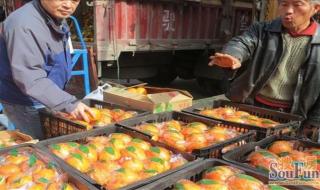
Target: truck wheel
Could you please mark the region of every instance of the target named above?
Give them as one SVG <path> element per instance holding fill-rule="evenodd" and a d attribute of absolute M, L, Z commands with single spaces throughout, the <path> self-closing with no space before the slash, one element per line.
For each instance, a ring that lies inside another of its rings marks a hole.
<path fill-rule="evenodd" d="M 198 77 L 197 80 L 199 87 L 200 85 L 201 90 L 204 95 L 212 96 L 216 95 L 223 94 L 225 93 L 228 85 L 227 81 L 215 79 L 206 78 L 202 77 Z"/>
<path fill-rule="evenodd" d="M 153 77 L 138 79 L 144 82 L 146 82 L 151 85 L 165 86 L 169 84 L 176 79 L 177 75 L 177 74 L 173 66 L 171 65 L 167 65 L 159 68 L 157 74 Z"/>

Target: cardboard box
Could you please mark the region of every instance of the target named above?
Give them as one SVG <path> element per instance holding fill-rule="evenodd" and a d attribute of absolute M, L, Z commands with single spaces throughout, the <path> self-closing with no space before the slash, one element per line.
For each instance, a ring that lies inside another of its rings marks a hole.
<path fill-rule="evenodd" d="M 148 94 L 144 95 L 130 92 L 126 90 L 128 88 L 121 88 L 115 87 L 108 89 L 104 91 L 104 101 L 111 102 L 119 104 L 128 106 L 133 108 L 138 109 L 149 111 L 153 113 L 158 113 L 168 111 L 172 111 L 174 110 L 179 111 L 185 108 L 192 106 L 192 101 L 193 97 L 189 92 L 181 90 L 168 88 L 162 88 L 142 86 L 147 90 Z"/>

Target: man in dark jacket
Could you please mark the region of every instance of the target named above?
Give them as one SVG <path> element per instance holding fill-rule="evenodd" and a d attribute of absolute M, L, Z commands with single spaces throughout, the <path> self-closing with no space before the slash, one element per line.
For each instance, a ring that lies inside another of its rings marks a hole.
<path fill-rule="evenodd" d="M 80 1 L 81 0 L 33 0 L 9 15 L 0 29 L 0 101 L 4 108 L 5 113 L 18 129 L 36 138 L 42 138 L 43 136 L 39 120 L 38 109 L 44 105 L 55 111 L 61 111 L 69 113 L 75 117 L 81 119 L 88 121 L 87 113 L 93 114 L 90 108 L 80 102 L 73 96 L 63 90 L 67 82 L 71 76 L 71 57 L 67 41 L 69 37 L 69 28 L 65 20 L 68 17 L 74 12 Z"/>
<path fill-rule="evenodd" d="M 320 126 L 320 30 L 319 25 L 316 21 L 312 20 L 312 16 L 320 10 L 320 0 L 279 0 L 279 10 L 280 17 L 270 22 L 263 22 L 254 24 L 240 36 L 234 38 L 225 45 L 221 53 L 217 53 L 211 57 L 211 61 L 209 65 L 215 65 L 236 70 L 236 77 L 232 82 L 227 94 L 232 101 L 256 105 L 278 110 L 282 110 L 303 116 L 309 124 Z"/>

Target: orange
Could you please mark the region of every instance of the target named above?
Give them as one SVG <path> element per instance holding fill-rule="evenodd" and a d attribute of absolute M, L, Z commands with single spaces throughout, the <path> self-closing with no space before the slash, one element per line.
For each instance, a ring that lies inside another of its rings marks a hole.
<path fill-rule="evenodd" d="M 128 92 L 136 94 L 137 93 L 137 89 L 135 88 L 128 88 L 127 90 Z"/>
<path fill-rule="evenodd" d="M 125 142 L 122 140 L 118 138 L 111 138 L 110 141 L 110 145 L 112 145 L 115 149 L 120 150 L 124 149 L 126 146 Z"/>
<path fill-rule="evenodd" d="M 265 172 L 269 171 L 269 169 L 271 165 L 271 163 L 277 163 L 279 158 L 276 154 L 273 153 L 266 150 L 261 149 L 251 153 L 248 157 L 248 159 L 250 162 L 250 164 L 261 169 Z"/>
<path fill-rule="evenodd" d="M 118 139 L 124 142 L 124 144 L 127 144 L 131 142 L 132 138 L 132 137 L 126 134 L 122 133 L 114 133 L 110 134 L 110 139 L 115 138 L 113 139 Z"/>
<path fill-rule="evenodd" d="M 124 157 L 140 160 L 141 160 L 141 161 L 146 159 L 146 155 L 144 150 L 140 148 L 132 146 L 129 146 L 125 148 L 126 149 L 121 150 L 121 156 Z"/>
<path fill-rule="evenodd" d="M 278 140 L 280 141 L 276 141 L 271 144 L 268 149 L 269 151 L 274 153 L 278 155 L 285 153 L 287 154 L 288 153 L 294 150 L 293 144 L 294 145 L 292 142 L 283 140 Z"/>
<path fill-rule="evenodd" d="M 72 142 L 69 142 L 65 143 L 61 143 L 49 145 L 51 146 L 49 147 L 52 153 L 53 153 L 59 157 L 63 159 L 67 158 L 73 150 L 74 150 L 80 145 L 77 143 Z"/>
<path fill-rule="evenodd" d="M 103 161 L 112 161 L 120 159 L 121 155 L 118 149 L 117 149 L 112 146 L 106 146 L 98 155 L 98 160 Z"/>
<path fill-rule="evenodd" d="M 147 90 L 145 88 L 141 87 L 137 87 L 136 89 L 136 93 L 144 95 L 147 95 Z"/>
<path fill-rule="evenodd" d="M 111 116 L 103 115 L 102 114 L 101 118 L 94 123 L 95 126 L 99 126 L 100 127 L 111 124 L 112 122 L 113 124 L 113 120 Z"/>
<path fill-rule="evenodd" d="M 110 138 L 109 138 L 105 136 L 97 136 L 95 137 L 88 137 L 88 139 L 89 143 L 93 143 L 93 144 L 97 143 L 101 144 L 105 144 L 109 143 Z"/>
<path fill-rule="evenodd" d="M 210 109 L 206 109 L 199 112 L 202 116 L 203 115 L 219 119 L 223 119 L 223 116 L 220 114 L 215 110 Z"/>
<path fill-rule="evenodd" d="M 164 128 L 178 131 L 181 131 L 181 125 L 179 121 L 175 120 L 171 120 L 164 123 Z"/>
<path fill-rule="evenodd" d="M 203 129 L 192 127 L 184 127 L 181 131 L 181 132 L 184 136 L 188 136 L 193 134 L 202 133 L 203 133 L 202 130 Z"/>
<path fill-rule="evenodd" d="M 149 151 L 146 152 L 147 156 L 150 157 L 158 157 L 166 161 L 169 161 L 171 158 L 171 152 L 168 150 L 162 147 L 151 147 Z"/>
<path fill-rule="evenodd" d="M 128 169 L 121 168 L 113 172 L 109 179 L 108 183 L 105 185 L 106 189 L 115 190 L 113 189 L 118 189 L 122 187 L 126 186 L 129 184 L 139 180 L 140 178 L 138 174 Z"/>
<path fill-rule="evenodd" d="M 27 175 L 20 173 L 13 175 L 7 178 L 7 181 L 8 189 L 12 189 L 19 188 L 31 182 L 32 182 L 32 177 L 31 175 Z"/>
<path fill-rule="evenodd" d="M 45 190 L 46 189 L 46 185 L 44 184 L 37 184 L 37 183 L 33 185 L 27 190 Z"/>
<path fill-rule="evenodd" d="M 188 161 L 184 158 L 181 156 L 176 156 L 175 159 L 174 158 L 171 162 L 170 160 L 170 168 L 173 169 L 181 166 L 187 163 Z"/>
<path fill-rule="evenodd" d="M 145 150 L 149 150 L 151 146 L 150 143 L 147 142 L 143 140 L 136 138 L 134 138 L 129 144 L 129 146 L 137 147 L 142 149 Z"/>
<path fill-rule="evenodd" d="M 88 117 L 91 122 L 99 120 L 101 117 L 101 113 L 99 109 L 95 108 L 90 108 L 92 113 L 94 114 L 92 115 L 88 112 L 86 112 L 86 113 Z"/>
<path fill-rule="evenodd" d="M 46 184 L 52 182 L 55 178 L 57 175 L 56 171 L 52 169 L 45 169 L 47 168 L 43 169 L 35 173 L 33 173 L 33 180 L 38 183 L 42 183 Z"/>
<path fill-rule="evenodd" d="M 112 171 L 114 171 L 109 169 L 108 163 L 105 163 L 97 162 L 93 164 L 93 167 L 88 174 L 89 176 L 90 177 L 97 182 L 97 183 L 102 185 L 107 183 Z"/>
<path fill-rule="evenodd" d="M 20 168 L 19 167 L 19 166 L 12 164 L 4 164 L 6 165 L 1 165 L 0 168 L 0 175 L 4 176 L 8 176 L 13 174 L 17 174 L 21 172 Z"/>
<path fill-rule="evenodd" d="M 268 119 L 262 118 L 258 121 L 260 121 L 259 126 L 266 128 L 269 128 L 274 127 L 280 124 L 278 123 L 280 122 L 275 122 L 275 121 Z"/>
<path fill-rule="evenodd" d="M 161 142 L 163 142 L 168 145 L 173 147 L 181 151 L 185 151 L 186 149 L 186 142 L 183 135 L 180 132 L 172 130 L 168 130 L 167 132 L 166 130 L 158 140 Z"/>
<path fill-rule="evenodd" d="M 229 190 L 264 190 L 264 185 L 262 182 L 255 178 L 244 174 L 237 174 L 233 176 L 232 175 L 229 179 L 228 177 L 227 183 L 229 187 Z"/>
<path fill-rule="evenodd" d="M 90 161 L 86 158 L 80 155 L 81 154 L 72 153 L 65 161 L 72 166 L 81 172 L 84 173 L 88 172 L 91 166 L 90 163 Z"/>
<path fill-rule="evenodd" d="M 8 155 L 6 158 L 6 162 L 9 163 L 16 165 L 18 165 L 22 163 L 23 162 L 27 161 L 29 158 L 30 157 L 20 154 L 18 155 Z"/>
<path fill-rule="evenodd" d="M 120 117 L 125 113 L 125 111 L 121 109 L 115 109 L 111 110 L 111 113 L 112 117 L 115 122 L 120 121 Z"/>
<path fill-rule="evenodd" d="M 226 166 L 216 166 L 211 168 L 210 168 L 205 171 L 202 178 L 209 179 L 217 181 L 221 181 L 223 182 L 228 178 L 233 175 L 241 171 L 233 170 L 233 168 Z"/>
<path fill-rule="evenodd" d="M 82 145 L 81 144 L 75 152 L 76 153 L 78 153 L 84 157 L 86 157 L 90 162 L 94 162 L 98 160 L 98 154 L 94 146 Z"/>
<path fill-rule="evenodd" d="M 197 133 L 189 135 L 186 139 L 187 145 L 187 151 L 191 151 L 195 149 L 200 149 L 208 146 L 208 145 L 205 135 L 202 133 Z"/>
<path fill-rule="evenodd" d="M 123 168 L 127 168 L 132 170 L 136 172 L 142 171 L 144 167 L 144 165 L 143 161 L 142 161 L 138 159 L 127 159 L 123 161 L 121 165 L 122 165 Z"/>
<path fill-rule="evenodd" d="M 190 128 L 189 127 L 195 128 L 202 132 L 202 133 L 206 131 L 207 129 L 207 125 L 203 123 L 199 122 L 191 122 L 193 123 L 189 123 L 186 127 Z"/>
<path fill-rule="evenodd" d="M 152 136 L 159 136 L 160 131 L 159 130 L 156 125 L 147 123 L 145 124 L 143 124 L 137 127 L 138 130 L 139 128 L 139 130 Z"/>
<path fill-rule="evenodd" d="M 158 157 L 153 157 L 149 159 L 146 163 L 145 169 L 154 170 L 158 172 L 159 173 L 161 173 L 167 170 L 168 168 L 167 166 L 168 162 Z"/>

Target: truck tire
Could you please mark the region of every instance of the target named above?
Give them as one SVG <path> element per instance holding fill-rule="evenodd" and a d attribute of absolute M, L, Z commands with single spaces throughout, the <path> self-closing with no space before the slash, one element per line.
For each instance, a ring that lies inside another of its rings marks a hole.
<path fill-rule="evenodd" d="M 197 80 L 199 87 L 200 85 L 201 91 L 204 95 L 211 96 L 222 94 L 223 94 L 226 92 L 228 84 L 227 81 L 215 79 L 206 78 L 202 77 L 197 77 Z"/>
<path fill-rule="evenodd" d="M 176 71 L 173 65 L 164 65 L 159 68 L 156 75 L 152 77 L 146 78 L 142 78 L 138 80 L 140 80 L 147 83 L 151 85 L 160 86 L 165 86 L 169 84 L 176 79 L 177 75 Z"/>

